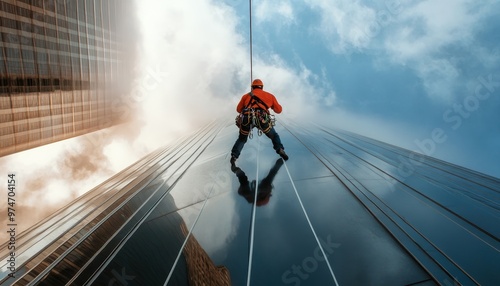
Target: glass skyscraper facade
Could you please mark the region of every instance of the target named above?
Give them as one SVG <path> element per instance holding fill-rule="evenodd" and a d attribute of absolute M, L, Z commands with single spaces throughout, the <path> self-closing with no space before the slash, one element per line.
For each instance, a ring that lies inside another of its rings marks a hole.
<path fill-rule="evenodd" d="M 7 246 L 0 247 L 2 260 L 0 275 L 1 285 L 364 285 L 500 285 L 500 263 L 500 180 L 468 169 L 352 133 L 323 126 L 303 125 L 283 120 L 276 127 L 291 159 L 284 161 L 275 153 L 268 138 L 254 133 L 234 166 L 229 163 L 230 151 L 238 132 L 233 123 L 225 120 L 214 122 L 169 146 L 157 150 L 18 236 L 15 273 L 9 269 Z"/>
<path fill-rule="evenodd" d="M 0 49 L 0 156 L 9 154 L 112 126 L 124 120 L 116 110 L 131 78 L 134 63 L 133 46 L 137 36 L 134 31 L 133 1 L 99 0 L 0 0 L 0 30 L 1 34 Z"/>

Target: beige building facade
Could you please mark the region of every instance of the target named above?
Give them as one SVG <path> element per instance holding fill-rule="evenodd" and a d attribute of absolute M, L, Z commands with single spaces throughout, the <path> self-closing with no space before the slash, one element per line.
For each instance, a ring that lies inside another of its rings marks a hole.
<path fill-rule="evenodd" d="M 0 30 L 1 34 L 0 51 L 0 156 L 6 155 L 106 128 L 126 120 L 118 111 L 118 106 L 131 80 L 134 63 L 133 58 L 134 22 L 132 1 L 100 0 L 0 0 Z"/>

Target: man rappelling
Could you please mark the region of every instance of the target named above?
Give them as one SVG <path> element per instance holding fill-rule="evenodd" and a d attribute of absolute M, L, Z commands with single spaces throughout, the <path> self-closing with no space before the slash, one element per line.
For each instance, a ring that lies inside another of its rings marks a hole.
<path fill-rule="evenodd" d="M 288 156 L 285 152 L 279 136 L 273 126 L 273 121 L 269 111 L 269 107 L 278 114 L 282 112 L 282 107 L 278 102 L 275 96 L 272 94 L 263 90 L 263 82 L 259 79 L 254 79 L 251 85 L 251 91 L 243 96 L 238 104 L 236 109 L 239 114 L 237 118 L 236 123 L 239 128 L 239 135 L 232 149 L 230 163 L 234 164 L 241 152 L 247 140 L 249 135 L 254 127 L 258 128 L 259 132 L 263 133 L 272 140 L 273 148 L 284 160 L 288 160 Z"/>

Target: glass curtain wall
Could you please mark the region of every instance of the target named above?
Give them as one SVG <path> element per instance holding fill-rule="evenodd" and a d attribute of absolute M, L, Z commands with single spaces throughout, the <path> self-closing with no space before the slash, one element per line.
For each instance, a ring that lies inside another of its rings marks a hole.
<path fill-rule="evenodd" d="M 121 82 L 130 82 L 122 67 L 126 46 L 119 30 L 120 22 L 132 20 L 127 14 L 132 10 L 126 3 L 118 3 L 114 0 L 80 0 L 76 1 L 40 0 L 0 0 L 0 30 L 1 34 L 0 51 L 0 156 L 20 151 L 105 128 L 120 122 L 120 115 L 112 111 L 111 105 L 119 99 L 122 92 L 115 88 Z"/>

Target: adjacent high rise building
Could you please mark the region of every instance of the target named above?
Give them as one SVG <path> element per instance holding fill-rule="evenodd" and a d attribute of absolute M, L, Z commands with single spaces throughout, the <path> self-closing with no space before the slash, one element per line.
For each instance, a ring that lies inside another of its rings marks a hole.
<path fill-rule="evenodd" d="M 111 126 L 128 119 L 124 118 L 123 109 L 126 104 L 122 94 L 127 92 L 134 68 L 134 44 L 137 40 L 133 1 L 100 0 L 0 0 L 0 30 L 1 34 L 0 49 L 0 156 L 5 155 L 76 136 Z"/>
<path fill-rule="evenodd" d="M 439 160 L 348 132 L 327 127 L 305 126 L 290 121 L 278 122 L 277 128 L 290 158 L 286 163 L 274 151 L 268 138 L 255 135 L 247 144 L 235 165 L 229 163 L 229 152 L 238 132 L 233 123 L 224 120 L 214 122 L 170 146 L 157 150 L 16 237 L 14 254 L 9 253 L 7 244 L 1 245 L 0 284 L 5 285 L 444 285 L 500 285 L 500 243 L 500 180 Z"/>

